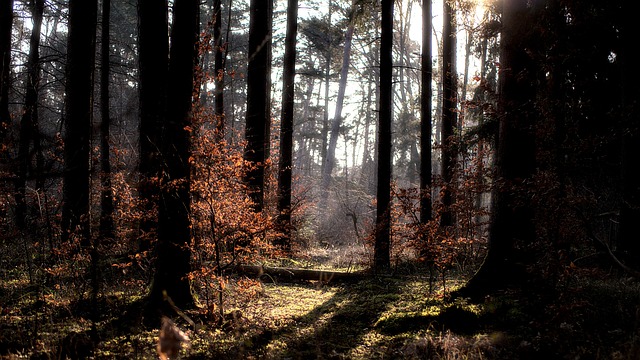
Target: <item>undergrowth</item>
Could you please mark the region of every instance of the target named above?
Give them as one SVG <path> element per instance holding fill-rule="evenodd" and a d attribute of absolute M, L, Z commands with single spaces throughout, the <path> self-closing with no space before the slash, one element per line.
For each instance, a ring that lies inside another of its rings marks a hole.
<path fill-rule="evenodd" d="M 449 300 L 442 289 L 430 289 L 429 278 L 419 272 L 369 279 L 350 284 L 307 282 L 293 284 L 279 283 L 263 283 L 250 279 L 233 277 L 227 289 L 228 315 L 223 324 L 215 324 L 197 308 L 173 319 L 190 338 L 190 344 L 181 351 L 181 359 L 523 359 L 639 359 L 640 354 L 640 285 L 635 280 L 594 271 L 575 270 L 553 293 L 538 293 L 529 289 L 505 291 L 486 297 L 482 303 L 472 303 L 465 299 Z M 77 292 L 55 285 L 45 290 L 41 300 L 33 297 L 25 273 L 17 270 L 6 270 L 0 286 L 0 356 L 4 359 L 30 358 L 35 359 L 85 358 L 98 359 L 155 359 L 158 330 L 145 328 L 141 316 L 143 294 L 134 283 L 121 282 L 119 287 L 105 289 L 99 303 L 103 315 L 91 330 L 89 301 L 77 299 Z M 447 291 L 453 290 L 463 282 L 451 277 Z M 194 320 L 194 325 L 188 324 L 185 318 Z"/>

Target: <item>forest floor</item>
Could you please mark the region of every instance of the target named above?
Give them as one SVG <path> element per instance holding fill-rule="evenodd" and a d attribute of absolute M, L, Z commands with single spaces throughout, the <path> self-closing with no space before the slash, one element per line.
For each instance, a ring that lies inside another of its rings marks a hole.
<path fill-rule="evenodd" d="M 217 321 L 212 313 L 204 316 L 202 309 L 173 319 L 190 337 L 190 345 L 181 351 L 180 359 L 575 359 L 640 359 L 640 284 L 633 279 L 597 270 L 575 268 L 549 290 L 523 289 L 497 293 L 476 304 L 464 299 L 448 301 L 446 294 L 463 283 L 453 275 L 448 278 L 446 290 L 430 282 L 429 277 L 417 268 L 408 266 L 387 277 L 373 277 L 353 283 L 330 283 L 312 282 L 286 283 L 243 280 L 225 290 L 226 321 Z M 92 344 L 89 300 L 76 300 L 89 289 L 58 283 L 46 289 L 36 289 L 30 283 L 26 272 L 15 270 L 3 270 L 0 285 L 0 359 L 56 359 L 65 358 L 120 359 L 157 359 L 158 329 L 144 328 L 141 316 L 143 281 L 114 281 L 100 299 L 101 316 L 93 333 L 97 346 Z M 198 300 L 204 307 L 209 301 L 202 296 Z M 342 264 L 351 266 L 348 255 Z M 186 318 L 195 321 L 195 327 L 187 323 Z"/>

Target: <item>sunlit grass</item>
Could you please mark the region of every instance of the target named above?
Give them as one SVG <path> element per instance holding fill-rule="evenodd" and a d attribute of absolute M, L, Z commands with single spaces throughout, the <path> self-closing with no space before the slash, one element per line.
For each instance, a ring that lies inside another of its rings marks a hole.
<path fill-rule="evenodd" d="M 424 273 L 402 272 L 393 276 L 369 277 L 355 283 L 300 282 L 295 284 L 283 283 L 238 282 L 229 285 L 224 308 L 226 314 L 239 313 L 238 320 L 227 317 L 223 323 L 213 321 L 196 310 L 186 312 L 197 322 L 194 328 L 178 317 L 174 320 L 191 338 L 190 346 L 182 350 L 180 359 L 326 359 L 487 359 L 518 358 L 523 354 L 548 352 L 586 354 L 594 350 L 606 355 L 601 358 L 617 358 L 613 355 L 633 351 L 635 337 L 621 336 L 627 331 L 638 331 L 638 327 L 623 323 L 637 308 L 638 284 L 630 279 L 581 279 L 579 287 L 564 288 L 564 296 L 547 308 L 537 309 L 523 294 L 507 292 L 495 294 L 479 304 L 462 299 L 448 301 L 446 295 L 464 283 L 451 272 L 446 278 L 446 292 L 441 279 L 431 279 Z M 88 294 L 61 288 L 42 289 L 37 297 L 23 277 L 15 277 L 0 284 L 4 299 L 11 299 L 11 306 L 0 314 L 3 337 L 26 345 L 11 352 L 29 357 L 34 354 L 54 354 L 67 339 L 88 337 L 92 326 L 87 309 Z M 156 359 L 157 329 L 145 328 L 139 320 L 145 288 L 136 284 L 105 289 L 101 297 L 101 319 L 97 324 L 100 340 L 92 355 L 94 359 Z M 617 333 L 618 342 L 615 349 L 605 348 Z M 29 341 L 35 323 L 39 325 L 37 338 Z M 289 265 L 301 265 L 307 260 L 290 261 Z M 599 331 L 602 326 L 607 327 L 603 338 Z M 549 317 L 543 320 L 536 318 L 549 313 Z M 547 333 L 539 334 L 540 329 L 546 329 Z"/>
<path fill-rule="evenodd" d="M 316 247 L 305 250 L 301 254 L 301 258 L 300 263 L 305 267 L 322 270 L 326 270 L 350 272 L 354 272 L 367 269 L 369 264 L 366 262 L 369 258 L 367 250 L 362 244 L 349 244 L 351 245 Z"/>

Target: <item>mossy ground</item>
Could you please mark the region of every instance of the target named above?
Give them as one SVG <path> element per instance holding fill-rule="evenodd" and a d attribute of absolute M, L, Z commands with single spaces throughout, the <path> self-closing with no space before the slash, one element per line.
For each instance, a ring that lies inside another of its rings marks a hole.
<path fill-rule="evenodd" d="M 175 320 L 189 335 L 191 343 L 181 354 L 181 359 L 640 359 L 640 284 L 632 279 L 595 272 L 577 271 L 551 292 L 540 293 L 535 289 L 521 289 L 494 294 L 478 304 L 462 299 L 449 302 L 441 290 L 430 291 L 428 277 L 415 273 L 368 279 L 354 284 L 326 284 L 311 282 L 293 284 L 248 282 L 238 289 L 228 288 L 226 314 L 232 314 L 223 323 L 211 321 L 199 311 L 186 312 L 196 323 L 195 329 L 178 316 Z M 58 359 L 62 357 L 104 359 L 156 359 L 157 329 L 144 328 L 141 316 L 142 287 L 130 282 L 113 289 L 106 289 L 100 300 L 101 317 L 92 333 L 91 309 L 88 300 L 78 301 L 80 290 L 57 285 L 49 289 L 35 288 L 29 285 L 25 273 L 7 271 L 0 285 L 0 358 Z M 454 290 L 462 281 L 450 278 L 446 290 Z"/>

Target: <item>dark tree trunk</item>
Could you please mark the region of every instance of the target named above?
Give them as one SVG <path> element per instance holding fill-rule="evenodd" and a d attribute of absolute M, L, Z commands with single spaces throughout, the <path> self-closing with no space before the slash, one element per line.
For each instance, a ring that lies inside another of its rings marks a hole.
<path fill-rule="evenodd" d="M 283 89 L 281 119 L 280 140 L 280 154 L 278 187 L 279 191 L 278 202 L 278 224 L 283 235 L 279 245 L 282 245 L 286 250 L 291 248 L 291 210 L 293 140 L 294 113 L 295 77 L 296 48 L 297 26 L 298 0 L 289 0 L 287 14 L 287 27 L 285 43 L 285 49 L 283 69 Z"/>
<path fill-rule="evenodd" d="M 628 115 L 627 125 L 622 140 L 622 205 L 620 213 L 621 220 L 620 227 L 620 248 L 629 264 L 640 269 L 640 241 L 637 235 L 637 225 L 640 221 L 640 177 L 637 172 L 640 167 L 640 156 L 638 156 L 638 147 L 640 143 L 640 92 L 637 85 L 640 78 L 640 72 L 636 67 L 640 58 L 637 52 L 635 38 L 640 27 L 629 2 L 624 3 L 628 8 L 623 7 L 622 36 L 622 50 L 620 55 L 623 75 L 623 106 Z"/>
<path fill-rule="evenodd" d="M 182 309 L 191 308 L 195 305 L 189 282 L 188 275 L 191 270 L 190 262 L 191 258 L 190 207 L 190 145 L 191 133 L 189 129 L 192 123 L 192 97 L 194 86 L 195 65 L 198 53 L 199 19 L 199 2 L 195 0 L 183 0 L 174 2 L 168 85 L 168 98 L 171 102 L 167 112 L 166 125 L 162 133 L 162 171 L 160 200 L 158 204 L 159 212 L 156 270 L 149 298 L 149 306 L 160 310 L 164 294 L 171 298 L 176 306 Z"/>
<path fill-rule="evenodd" d="M 274 0 L 269 0 L 268 3 L 269 7 L 268 12 L 268 37 L 269 41 L 265 45 L 267 49 L 266 74 L 266 91 L 264 94 L 266 106 L 265 113 L 266 114 L 265 119 L 266 119 L 264 140 L 265 148 L 265 165 L 271 156 L 271 99 L 272 101 L 271 94 L 272 85 L 271 78 L 272 63 L 273 57 L 272 58 L 273 17 L 273 12 Z M 263 192 L 266 185 L 266 179 L 263 178 Z"/>
<path fill-rule="evenodd" d="M 223 94 L 224 82 L 224 62 L 223 53 L 224 49 L 222 40 L 221 29 L 222 26 L 221 5 L 222 0 L 214 0 L 213 5 L 214 17 L 214 50 L 215 54 L 214 59 L 214 74 L 215 78 L 214 85 L 214 98 L 215 102 L 214 113 L 216 120 L 217 134 L 219 140 L 224 139 L 225 126 L 224 107 L 224 98 Z"/>
<path fill-rule="evenodd" d="M 111 0 L 102 0 L 101 59 L 100 87 L 101 123 L 100 131 L 101 175 L 101 201 L 100 238 L 113 238 L 114 234 L 113 213 L 114 207 L 111 180 L 110 147 L 110 103 L 109 99 L 110 95 L 109 91 L 110 69 L 110 12 Z"/>
<path fill-rule="evenodd" d="M 140 122 L 139 129 L 140 159 L 139 168 L 141 177 L 138 189 L 142 205 L 142 212 L 147 215 L 141 220 L 140 227 L 143 248 L 148 248 L 150 241 L 150 236 L 157 230 L 157 219 L 154 214 L 153 209 L 159 193 L 158 180 L 160 173 L 160 150 L 161 146 L 160 137 L 161 131 L 164 126 L 167 107 L 167 87 L 169 48 L 168 33 L 168 5 L 167 0 L 138 0 L 138 15 L 139 79 L 139 112 Z"/>
<path fill-rule="evenodd" d="M 523 280 L 517 276 L 523 273 L 516 270 L 516 263 L 521 262 L 514 247 L 515 243 L 530 244 L 535 238 L 532 204 L 526 186 L 533 175 L 535 167 L 535 148 L 534 135 L 531 130 L 533 119 L 535 115 L 531 100 L 535 95 L 532 64 L 526 51 L 529 47 L 527 33 L 533 25 L 532 11 L 528 6 L 526 0 L 503 0 L 503 25 L 501 49 L 501 70 L 499 96 L 500 123 L 499 128 L 498 147 L 495 155 L 496 183 L 492 196 L 493 203 L 489 229 L 489 247 L 487 257 L 479 270 L 458 295 L 475 297 Z"/>
<path fill-rule="evenodd" d="M 431 0 L 423 0 L 422 11 L 422 33 L 421 82 L 420 112 L 421 110 L 420 145 L 420 223 L 424 225 L 432 219 L 432 204 L 431 197 L 432 175 L 431 159 L 432 129 L 432 51 L 431 25 L 432 9 Z"/>
<path fill-rule="evenodd" d="M 110 143 L 110 108 L 109 93 L 110 65 L 109 60 L 110 56 L 110 22 L 111 0 L 102 0 L 100 61 L 101 65 L 100 78 L 100 112 L 101 116 L 100 133 L 100 160 L 101 208 L 99 228 L 99 236 L 94 237 L 91 249 L 90 277 L 92 286 L 91 291 L 91 303 L 92 335 L 96 341 L 98 337 L 96 328 L 100 315 L 100 310 L 98 301 L 101 287 L 101 272 L 99 267 L 101 254 L 99 249 L 103 239 L 114 239 L 113 206 L 113 197 L 111 185 Z"/>
<path fill-rule="evenodd" d="M 247 74 L 247 103 L 245 136 L 247 143 L 244 158 L 250 164 L 245 176 L 255 212 L 261 212 L 264 205 L 264 182 L 265 162 L 267 157 L 270 128 L 270 57 L 272 6 L 273 0 L 251 0 L 250 11 L 249 46 L 248 54 L 249 58 Z"/>
<path fill-rule="evenodd" d="M 13 15 L 13 0 L 0 0 L 0 142 L 4 143 L 6 133 L 11 122 L 9 110 L 9 98 L 11 59 L 11 38 Z"/>
<path fill-rule="evenodd" d="M 378 271 L 390 267 L 390 238 L 391 172 L 392 168 L 391 147 L 391 129 L 393 101 L 392 96 L 392 50 L 393 28 L 393 0 L 382 0 L 381 17 L 380 73 L 379 127 L 378 152 L 378 166 L 376 228 L 376 236 L 374 248 L 374 266 Z"/>
<path fill-rule="evenodd" d="M 38 96 L 40 80 L 40 60 L 39 51 L 42 19 L 44 10 L 44 0 L 32 0 L 29 5 L 31 9 L 33 25 L 30 41 L 30 45 L 29 56 L 27 64 L 28 77 L 26 86 L 25 103 L 24 112 L 21 119 L 20 126 L 20 140 L 18 157 L 19 161 L 19 168 L 16 186 L 16 191 L 15 195 L 16 207 L 15 217 L 18 227 L 23 228 L 26 224 L 27 207 L 26 200 L 26 187 L 28 172 L 31 167 L 30 146 L 31 141 L 34 140 L 34 147 L 36 149 L 35 140 L 39 138 L 35 135 L 39 132 L 38 119 Z M 41 165 L 39 160 L 39 166 L 37 167 L 38 179 L 41 179 Z M 41 152 L 38 157 L 42 156 Z"/>
<path fill-rule="evenodd" d="M 78 231 L 83 244 L 87 246 L 90 239 L 89 204 L 89 185 L 90 137 L 92 120 L 93 80 L 93 73 L 95 66 L 95 45 L 97 14 L 97 0 L 69 0 L 69 29 L 67 53 L 65 97 L 65 110 L 64 163 L 62 218 L 62 240 L 68 240 L 71 233 Z"/>
<path fill-rule="evenodd" d="M 443 18 L 443 38 L 442 42 L 443 50 L 442 76 L 443 92 L 442 121 L 441 125 L 442 143 L 442 170 L 443 188 L 441 192 L 442 198 L 443 211 L 441 215 L 440 223 L 441 227 L 449 227 L 454 225 L 454 216 L 451 208 L 453 201 L 453 189 L 455 186 L 454 176 L 456 163 L 456 156 L 454 136 L 457 120 L 457 92 L 456 49 L 455 12 L 448 1 L 444 1 Z"/>

